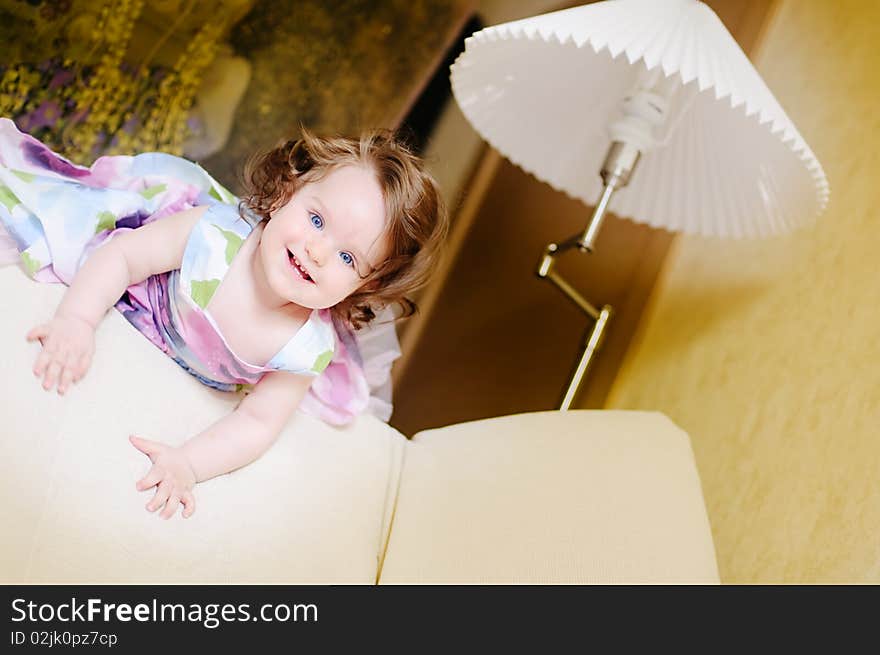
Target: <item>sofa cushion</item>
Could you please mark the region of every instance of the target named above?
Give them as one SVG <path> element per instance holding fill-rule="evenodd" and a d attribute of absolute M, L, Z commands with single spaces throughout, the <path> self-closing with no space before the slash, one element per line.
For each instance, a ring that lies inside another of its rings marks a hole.
<path fill-rule="evenodd" d="M 557 411 L 531 413 L 471 422 L 418 433 L 407 449 L 391 535 L 379 583 L 718 583 L 718 573 L 709 524 L 688 435 L 660 413 L 628 411 Z"/>

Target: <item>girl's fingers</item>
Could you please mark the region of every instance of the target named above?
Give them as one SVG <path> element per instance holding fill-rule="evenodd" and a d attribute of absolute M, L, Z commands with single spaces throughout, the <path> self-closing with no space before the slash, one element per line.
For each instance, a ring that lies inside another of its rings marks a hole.
<path fill-rule="evenodd" d="M 186 491 L 182 496 L 180 500 L 184 507 L 182 514 L 183 518 L 188 518 L 194 513 L 195 509 L 195 500 L 193 495 L 190 491 Z"/>
<path fill-rule="evenodd" d="M 31 329 L 26 335 L 26 341 L 33 341 L 38 340 L 44 338 L 48 335 L 48 328 L 47 324 L 41 324 Z"/>
<path fill-rule="evenodd" d="M 46 390 L 50 390 L 55 384 L 60 374 L 61 364 L 56 360 L 54 359 L 49 363 L 43 383 L 43 388 Z"/>
<path fill-rule="evenodd" d="M 74 379 L 74 371 L 72 365 L 72 357 L 68 356 L 61 372 L 58 390 L 59 395 L 63 395 L 68 390 L 72 384 Z"/>
<path fill-rule="evenodd" d="M 177 496 L 171 495 L 166 503 L 164 510 L 162 511 L 160 515 L 162 518 L 167 520 L 173 516 L 177 510 L 179 503 L 179 499 Z"/>
<path fill-rule="evenodd" d="M 68 368 L 64 368 L 61 373 L 57 391 L 58 395 L 64 395 L 71 385 L 72 385 L 73 375 L 72 371 Z"/>
<path fill-rule="evenodd" d="M 169 479 L 164 479 L 159 485 L 153 499 L 146 505 L 147 511 L 154 512 L 166 502 L 170 496 L 172 488 L 172 484 Z"/>
<path fill-rule="evenodd" d="M 34 375 L 38 377 L 42 377 L 46 369 L 52 360 L 52 356 L 46 348 L 44 347 L 38 356 L 33 371 Z"/>
<path fill-rule="evenodd" d="M 130 435 L 129 437 L 130 441 L 138 450 L 151 457 L 161 451 L 164 445 L 157 442 L 142 438 L 135 435 Z"/>
<path fill-rule="evenodd" d="M 143 491 L 157 485 L 162 480 L 163 470 L 156 466 L 152 466 L 148 473 L 136 483 L 136 489 L 139 491 Z"/>

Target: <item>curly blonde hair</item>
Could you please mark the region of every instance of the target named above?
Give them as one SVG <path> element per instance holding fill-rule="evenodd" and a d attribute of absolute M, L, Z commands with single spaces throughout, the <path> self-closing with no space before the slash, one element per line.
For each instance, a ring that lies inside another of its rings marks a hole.
<path fill-rule="evenodd" d="M 284 206 L 303 185 L 320 180 L 334 169 L 348 165 L 365 166 L 373 171 L 382 191 L 386 213 L 386 232 L 390 255 L 378 268 L 364 278 L 358 290 L 332 308 L 333 314 L 358 330 L 374 319 L 376 309 L 396 304 L 402 309 L 401 317 L 415 313 L 416 303 L 408 296 L 426 283 L 448 231 L 448 216 L 436 182 L 424 169 L 422 160 L 390 130 L 372 130 L 365 132 L 358 138 L 316 136 L 303 128 L 303 138 L 289 141 L 248 161 L 244 171 L 245 192 L 243 203 L 264 220 L 270 220 L 272 212 Z"/>

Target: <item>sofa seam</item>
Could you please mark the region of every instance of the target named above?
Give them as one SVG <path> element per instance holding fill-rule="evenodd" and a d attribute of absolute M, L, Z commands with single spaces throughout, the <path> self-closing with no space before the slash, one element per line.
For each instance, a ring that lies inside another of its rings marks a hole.
<path fill-rule="evenodd" d="M 395 520 L 401 485 L 404 473 L 408 449 L 411 443 L 407 440 L 401 445 L 401 453 L 396 485 L 394 490 L 393 501 L 387 529 L 384 536 L 380 544 L 378 555 L 378 564 L 374 584 L 378 585 L 381 578 Z M 385 505 L 387 508 L 388 502 L 388 495 L 386 490 L 386 500 Z"/>

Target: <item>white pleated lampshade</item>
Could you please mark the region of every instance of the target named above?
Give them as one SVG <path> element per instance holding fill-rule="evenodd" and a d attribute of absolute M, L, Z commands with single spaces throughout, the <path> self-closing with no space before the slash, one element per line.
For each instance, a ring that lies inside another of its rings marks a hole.
<path fill-rule="evenodd" d="M 673 125 L 666 143 L 643 154 L 627 187 L 619 190 L 610 207 L 618 215 L 658 227 L 704 235 L 751 237 L 781 233 L 812 221 L 828 205 L 829 185 L 820 163 L 726 28 L 711 9 L 697 0 L 609 0 L 490 27 L 473 34 L 450 71 L 454 97 L 476 130 L 508 159 L 554 187 L 592 206 L 603 190 L 598 174 L 610 142 L 608 127 L 620 113 L 621 101 L 643 75 L 658 68 L 679 88 L 672 105 Z"/>

